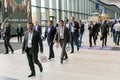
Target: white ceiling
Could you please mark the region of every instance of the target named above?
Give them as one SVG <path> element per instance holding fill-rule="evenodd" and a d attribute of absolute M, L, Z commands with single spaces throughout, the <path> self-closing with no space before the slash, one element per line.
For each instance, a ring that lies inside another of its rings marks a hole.
<path fill-rule="evenodd" d="M 120 6 L 120 0 L 100 0 L 108 4 L 114 4 L 118 6 L 119 8 Z"/>

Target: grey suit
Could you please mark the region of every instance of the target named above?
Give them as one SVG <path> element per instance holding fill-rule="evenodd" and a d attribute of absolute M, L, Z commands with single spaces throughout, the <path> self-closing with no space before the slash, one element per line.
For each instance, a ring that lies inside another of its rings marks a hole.
<path fill-rule="evenodd" d="M 30 32 L 26 31 L 28 32 L 25 32 L 23 44 L 22 51 L 24 51 L 28 54 L 26 54 L 27 56 L 28 62 L 32 73 L 35 74 L 35 68 L 33 63 L 36 63 L 40 69 L 41 73 L 42 72 L 42 68 L 43 69 L 41 64 L 38 59 L 38 55 L 39 49 L 38 42 L 40 46 L 40 50 L 42 53 L 43 49 L 43 46 L 42 41 L 40 37 L 38 32 L 37 31 L 33 31 L 32 43 L 32 47 L 30 48 L 28 48 L 28 33 Z"/>
<path fill-rule="evenodd" d="M 58 27 L 57 30 L 56 37 L 55 35 L 55 40 L 59 42 L 62 48 L 61 57 L 61 63 L 63 63 L 63 61 L 65 58 L 69 58 L 68 57 L 65 47 L 66 49 L 66 44 L 70 42 L 69 29 L 66 27 L 64 27 L 64 38 L 62 40 L 60 37 L 60 27 Z"/>

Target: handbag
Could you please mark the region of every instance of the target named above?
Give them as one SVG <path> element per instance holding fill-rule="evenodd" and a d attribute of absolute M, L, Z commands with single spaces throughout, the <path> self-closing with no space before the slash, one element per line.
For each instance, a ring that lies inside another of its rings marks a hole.
<path fill-rule="evenodd" d="M 40 59 L 41 63 L 44 63 L 48 61 L 48 59 L 46 55 L 45 54 L 41 54 L 43 55 L 40 55 Z"/>
<path fill-rule="evenodd" d="M 66 46 L 66 50 L 67 52 L 70 51 L 70 45 L 68 43 Z"/>

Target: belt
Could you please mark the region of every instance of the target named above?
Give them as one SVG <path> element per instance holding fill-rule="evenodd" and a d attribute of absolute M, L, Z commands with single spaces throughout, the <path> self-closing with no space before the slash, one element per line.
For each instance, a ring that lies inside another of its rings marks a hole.
<path fill-rule="evenodd" d="M 31 50 L 32 48 L 27 47 L 27 49 Z"/>

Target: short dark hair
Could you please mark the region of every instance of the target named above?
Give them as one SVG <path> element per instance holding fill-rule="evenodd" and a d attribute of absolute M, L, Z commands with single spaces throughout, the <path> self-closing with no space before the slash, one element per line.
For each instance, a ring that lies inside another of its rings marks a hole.
<path fill-rule="evenodd" d="M 27 24 L 31 24 L 32 26 L 35 25 L 31 22 L 28 22 Z"/>
<path fill-rule="evenodd" d="M 77 20 L 80 21 L 81 23 L 81 20 Z"/>
<path fill-rule="evenodd" d="M 120 23 L 120 20 L 117 21 Z"/>
<path fill-rule="evenodd" d="M 53 24 L 53 21 L 51 20 L 49 20 L 47 21 Z"/>
<path fill-rule="evenodd" d="M 64 21 L 62 20 L 58 21 L 64 23 Z"/>

